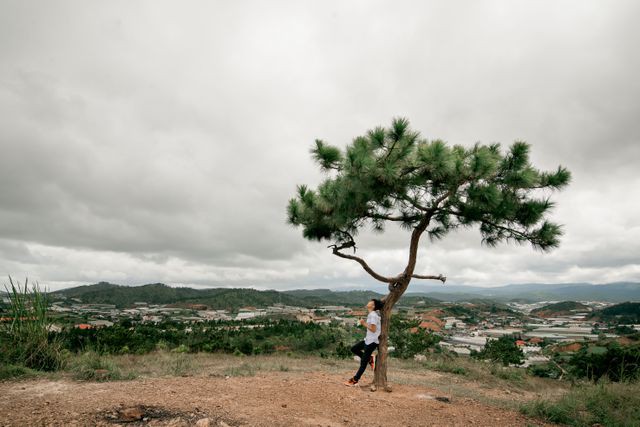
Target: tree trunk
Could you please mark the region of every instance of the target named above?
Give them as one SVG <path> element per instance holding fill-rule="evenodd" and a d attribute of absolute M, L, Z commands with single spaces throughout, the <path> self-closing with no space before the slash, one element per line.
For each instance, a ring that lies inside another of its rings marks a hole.
<path fill-rule="evenodd" d="M 381 323 L 381 334 L 379 338 L 378 357 L 377 357 L 373 384 L 376 389 L 383 389 L 386 391 L 391 391 L 387 379 L 388 355 L 388 341 L 392 311 L 395 304 L 399 299 L 407 288 L 409 281 L 402 283 L 395 283 L 393 288 L 383 300 L 385 305 L 382 310 Z"/>

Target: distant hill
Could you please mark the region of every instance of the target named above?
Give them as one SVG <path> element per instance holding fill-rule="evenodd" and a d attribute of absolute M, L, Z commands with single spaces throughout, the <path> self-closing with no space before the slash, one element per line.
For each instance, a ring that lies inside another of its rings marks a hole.
<path fill-rule="evenodd" d="M 640 323 L 640 303 L 636 302 L 624 302 L 626 303 L 617 304 L 592 313 L 591 318 L 597 318 L 604 321 L 615 321 L 622 324 L 636 324 Z"/>
<path fill-rule="evenodd" d="M 145 302 L 151 304 L 173 304 L 177 305 L 204 304 L 213 309 L 222 309 L 235 310 L 244 306 L 265 307 L 278 303 L 309 308 L 325 305 L 342 305 L 354 307 L 362 307 L 372 298 L 382 298 L 384 295 L 371 291 L 352 291 L 338 292 L 324 289 L 308 290 L 299 290 L 279 292 L 274 290 L 260 291 L 248 288 L 224 288 L 196 289 L 183 287 L 179 288 L 170 287 L 160 283 L 137 286 L 123 286 L 102 282 L 97 284 L 72 288 L 52 293 L 54 300 L 56 295 L 61 295 L 67 298 L 78 298 L 84 303 L 114 304 L 119 308 L 131 307 L 137 302 Z M 414 304 L 421 300 L 427 303 L 436 303 L 435 299 L 419 296 L 405 296 L 400 300 L 400 304 Z"/>
<path fill-rule="evenodd" d="M 640 282 L 617 282 L 605 284 L 574 283 L 568 284 L 513 284 L 504 286 L 487 288 L 468 286 L 417 283 L 411 285 L 411 291 L 408 295 L 417 294 L 445 301 L 463 301 L 475 298 L 483 298 L 506 302 L 512 300 L 535 302 L 542 301 L 602 301 L 615 302 L 640 301 Z"/>
<path fill-rule="evenodd" d="M 271 290 L 263 291 L 247 288 L 222 288 L 200 289 L 170 287 L 160 283 L 137 286 L 124 286 L 103 282 L 96 284 L 76 287 L 55 292 L 68 298 L 78 298 L 86 303 L 99 303 L 114 304 L 120 308 L 129 307 L 136 302 L 145 302 L 153 304 L 204 304 L 213 309 L 235 309 L 245 306 L 263 307 L 277 303 L 307 307 L 313 307 L 321 305 L 344 305 L 353 307 L 365 305 L 370 298 L 382 298 L 384 294 L 368 290 L 334 291 L 326 289 L 279 291 Z M 427 305 L 437 304 L 442 301 L 461 302 L 471 302 L 483 300 L 503 303 L 511 300 L 526 301 L 580 301 L 595 300 L 615 302 L 640 301 L 640 283 L 625 282 L 599 285 L 585 284 L 528 284 L 486 288 L 466 286 L 434 285 L 417 284 L 400 299 L 399 305 L 414 305 L 422 301 Z"/>
<path fill-rule="evenodd" d="M 263 307 L 277 303 L 288 305 L 308 305 L 304 300 L 275 291 L 258 291 L 254 289 L 218 288 L 200 290 L 186 287 L 174 288 L 160 283 L 137 286 L 122 286 L 103 282 L 97 284 L 67 289 L 54 293 L 53 296 L 59 294 L 69 298 L 78 298 L 84 303 L 114 304 L 119 308 L 131 307 L 137 302 L 145 302 L 151 304 L 204 304 L 213 309 L 235 309 L 245 306 Z"/>
<path fill-rule="evenodd" d="M 564 301 L 560 302 L 546 305 L 538 308 L 531 311 L 531 314 L 537 316 L 547 318 L 552 317 L 565 316 L 575 314 L 576 310 L 583 311 L 590 311 L 589 306 L 583 304 L 578 302 L 572 301 Z"/>

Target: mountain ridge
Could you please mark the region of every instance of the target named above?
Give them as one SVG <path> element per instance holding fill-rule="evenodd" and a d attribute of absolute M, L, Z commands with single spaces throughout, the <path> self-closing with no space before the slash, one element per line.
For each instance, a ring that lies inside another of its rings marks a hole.
<path fill-rule="evenodd" d="M 310 307 L 322 305 L 362 305 L 372 298 L 382 298 L 384 294 L 371 290 L 351 290 L 343 291 L 320 288 L 312 289 L 298 289 L 281 291 L 273 290 L 258 290 L 251 288 L 227 288 L 223 287 L 200 289 L 185 287 L 173 287 L 160 283 L 131 286 L 101 282 L 91 285 L 84 285 L 52 292 L 52 296 L 59 295 L 69 298 L 80 298 L 83 302 L 113 304 L 120 307 L 129 306 L 136 302 L 146 302 L 154 304 L 201 303 L 216 309 L 246 306 L 264 306 L 278 303 Z M 468 301 L 476 299 L 488 299 L 499 301 L 519 300 L 524 301 L 577 301 L 596 300 L 612 302 L 640 301 L 640 282 L 615 282 L 608 284 L 589 284 L 581 283 L 559 284 L 513 284 L 491 288 L 484 288 L 461 285 L 427 285 L 417 286 L 401 298 L 400 304 L 414 304 L 421 300 L 434 303 L 440 301 Z"/>

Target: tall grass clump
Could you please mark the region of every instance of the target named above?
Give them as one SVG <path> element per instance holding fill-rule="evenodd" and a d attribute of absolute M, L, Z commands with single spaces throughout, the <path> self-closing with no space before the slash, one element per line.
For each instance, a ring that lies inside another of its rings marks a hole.
<path fill-rule="evenodd" d="M 9 277 L 10 286 L 5 286 L 9 302 L 4 308 L 0 325 L 0 361 L 8 365 L 21 366 L 35 370 L 44 371 L 54 371 L 62 367 L 63 361 L 62 344 L 58 337 L 49 334 L 50 323 L 47 313 L 48 305 L 47 294 L 40 290 L 38 283 L 30 287 L 26 278 L 23 286 L 15 282 Z"/>
<path fill-rule="evenodd" d="M 640 383 L 607 383 L 603 382 L 598 384 L 589 383 L 575 386 L 566 394 L 556 401 L 546 400 L 538 400 L 525 404 L 521 408 L 521 412 L 527 415 L 543 419 L 549 422 L 582 427 L 597 425 L 608 426 L 640 426 Z"/>
<path fill-rule="evenodd" d="M 87 351 L 72 359 L 70 363 L 69 370 L 73 373 L 73 377 L 78 380 L 97 381 L 103 381 L 124 380 L 133 379 L 136 375 L 132 373 L 125 375 L 113 360 L 109 357 L 103 356 L 93 351 Z"/>

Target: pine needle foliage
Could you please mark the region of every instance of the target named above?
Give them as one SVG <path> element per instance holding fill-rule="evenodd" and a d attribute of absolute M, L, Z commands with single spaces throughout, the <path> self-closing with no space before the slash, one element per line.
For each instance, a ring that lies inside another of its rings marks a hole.
<path fill-rule="evenodd" d="M 540 171 L 532 166 L 529 159 L 530 145 L 519 140 L 505 150 L 498 144 L 483 145 L 478 143 L 470 147 L 451 146 L 441 140 L 428 140 L 412 129 L 407 118 L 395 118 L 389 128 L 377 127 L 356 138 L 342 150 L 317 139 L 311 151 L 313 159 L 328 176 L 315 190 L 300 184 L 296 196 L 289 201 L 287 211 L 289 224 L 302 227 L 304 238 L 312 240 L 330 240 L 339 245 L 350 241 L 365 227 L 381 232 L 389 222 L 399 223 L 409 231 L 427 222 L 426 232 L 431 239 L 440 239 L 459 227 L 478 227 L 483 241 L 489 247 L 503 242 L 528 243 L 537 249 L 546 251 L 558 246 L 562 227 L 546 218 L 554 205 L 550 198 L 550 191 L 564 188 L 570 182 L 570 172 L 561 166 L 554 171 Z"/>

